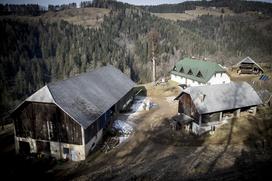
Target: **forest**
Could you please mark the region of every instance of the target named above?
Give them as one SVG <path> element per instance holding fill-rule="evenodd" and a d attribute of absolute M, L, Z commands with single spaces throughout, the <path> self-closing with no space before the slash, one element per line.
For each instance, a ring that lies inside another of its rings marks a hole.
<path fill-rule="evenodd" d="M 99 28 L 88 28 L 82 25 L 74 25 L 62 20 L 56 21 L 49 21 L 38 13 L 27 13 L 22 16 L 0 16 L 0 79 L 1 117 L 6 114 L 33 92 L 50 82 L 55 81 L 79 74 L 107 64 L 111 64 L 117 67 L 131 77 L 135 82 L 142 83 L 151 81 L 151 46 L 148 40 L 148 33 L 153 29 L 157 31 L 159 35 L 158 48 L 156 54 L 158 72 L 157 78 L 168 75 L 175 62 L 186 56 L 207 57 L 223 65 L 230 65 L 242 58 L 248 56 L 268 62 L 272 56 L 272 23 L 266 23 L 270 18 L 271 6 L 265 6 L 263 15 L 254 16 L 246 16 L 238 14 L 234 16 L 223 16 L 218 17 L 209 15 L 202 16 L 192 21 L 179 21 L 175 22 L 153 16 L 149 11 L 158 12 L 149 7 L 138 7 L 113 1 L 96 0 L 92 3 L 82 2 L 80 8 L 94 7 L 111 9 L 110 14 L 104 17 L 103 22 Z M 262 10 L 262 3 L 258 3 L 258 7 Z M 249 10 L 245 4 L 245 11 Z M 162 13 L 165 10 L 157 10 Z M 209 3 L 204 1 L 200 3 Z M 39 12 L 43 14 L 47 12 Z"/>
<path fill-rule="evenodd" d="M 196 8 L 197 6 L 206 7 L 214 7 L 218 8 L 227 7 L 231 10 L 232 10 L 236 13 L 241 13 L 249 11 L 253 11 L 262 12 L 263 14 L 272 15 L 272 4 L 270 3 L 253 1 L 237 0 L 213 0 L 209 1 L 207 0 L 203 0 L 201 1 L 187 1 L 177 4 L 165 4 L 154 6 L 141 6 L 146 10 L 155 13 L 183 13 L 187 10 L 197 9 Z"/>

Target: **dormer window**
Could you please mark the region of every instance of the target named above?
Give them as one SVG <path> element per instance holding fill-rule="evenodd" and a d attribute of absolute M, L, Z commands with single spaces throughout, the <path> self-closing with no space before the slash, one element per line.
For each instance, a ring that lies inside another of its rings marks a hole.
<path fill-rule="evenodd" d="M 188 75 L 193 75 L 193 73 L 191 69 L 188 71 Z"/>
<path fill-rule="evenodd" d="M 183 73 L 184 71 L 183 67 L 181 67 L 180 72 Z"/>
<path fill-rule="evenodd" d="M 176 71 L 176 66 L 174 66 L 173 70 Z"/>
<path fill-rule="evenodd" d="M 202 73 L 199 71 L 197 75 L 197 77 L 203 77 Z"/>

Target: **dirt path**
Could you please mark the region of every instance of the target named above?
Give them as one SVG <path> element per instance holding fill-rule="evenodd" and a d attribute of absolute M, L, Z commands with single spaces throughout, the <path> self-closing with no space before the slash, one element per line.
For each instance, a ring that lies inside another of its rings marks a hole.
<path fill-rule="evenodd" d="M 244 159 L 251 162 L 250 154 L 258 155 L 258 151 L 253 151 L 243 144 L 248 135 L 243 135 L 243 139 L 239 139 L 241 134 L 245 126 L 244 119 L 239 122 L 234 122 L 223 127 L 217 134 L 198 137 L 171 130 L 169 122 L 169 119 L 177 113 L 177 102 L 172 102 L 170 98 L 171 94 L 166 95 L 152 95 L 152 101 L 160 106 L 159 108 L 148 111 L 143 111 L 132 119 L 136 126 L 133 134 L 129 137 L 127 141 L 107 153 L 102 153 L 95 157 L 90 155 L 85 162 L 74 163 L 73 168 L 60 175 L 60 178 L 64 180 L 70 179 L 89 180 L 182 180 L 192 180 L 204 178 L 207 180 L 218 180 L 213 176 L 216 175 L 224 180 L 235 180 L 243 178 L 244 174 L 254 177 L 257 174 L 251 169 L 247 169 L 237 172 L 237 169 L 240 169 L 242 164 L 240 162 L 244 163 Z M 248 130 L 246 134 L 251 133 Z"/>

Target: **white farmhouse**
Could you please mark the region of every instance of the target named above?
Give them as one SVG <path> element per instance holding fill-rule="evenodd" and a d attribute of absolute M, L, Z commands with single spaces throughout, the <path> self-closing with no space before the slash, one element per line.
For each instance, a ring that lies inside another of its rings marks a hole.
<path fill-rule="evenodd" d="M 230 83 L 230 78 L 226 71 L 223 67 L 218 64 L 211 62 L 204 61 L 187 58 L 184 58 L 184 59 L 176 63 L 176 64 L 171 72 L 171 80 L 178 82 L 180 84 L 184 84 L 188 86 L 213 85 L 216 84 L 221 84 Z"/>

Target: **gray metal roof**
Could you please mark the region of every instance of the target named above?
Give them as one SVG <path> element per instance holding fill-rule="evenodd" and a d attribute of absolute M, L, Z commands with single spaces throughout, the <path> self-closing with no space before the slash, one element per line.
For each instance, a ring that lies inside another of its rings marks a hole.
<path fill-rule="evenodd" d="M 238 63 L 236 64 L 239 65 L 242 63 L 252 63 L 259 67 L 263 72 L 264 72 L 264 71 L 261 66 L 252 59 L 249 57 L 247 57 L 245 58 Z"/>
<path fill-rule="evenodd" d="M 54 103 L 54 100 L 46 84 L 45 86 L 40 89 L 33 94 L 29 97 L 26 100 L 26 101 L 35 102 L 52 103 Z"/>
<path fill-rule="evenodd" d="M 110 65 L 108 66 L 102 67 L 93 71 L 76 76 L 63 81 L 59 81 L 55 83 L 50 83 L 48 87 L 54 99 L 56 104 L 76 121 L 85 128 L 86 128 L 94 121 L 98 118 L 115 104 L 131 90 L 136 84 L 124 74 L 119 70 Z"/>
<path fill-rule="evenodd" d="M 102 67 L 87 73 L 84 73 L 74 77 L 64 80 L 51 83 L 45 86 L 28 98 L 15 109 L 15 110 L 22 105 L 25 101 L 36 102 L 40 102 L 53 103 L 55 104 L 73 119 L 86 129 L 91 124 L 115 104 L 131 90 L 136 84 L 124 74 L 119 70 L 110 65 L 107 66 Z"/>
<path fill-rule="evenodd" d="M 199 113 L 203 114 L 222 111 L 251 106 L 263 104 L 261 100 L 254 89 L 246 82 L 230 82 L 232 83 L 204 86 L 190 87 L 184 90 L 178 97 L 180 97 L 184 92 L 190 95 Z M 200 99 L 204 96 L 204 100 Z"/>

